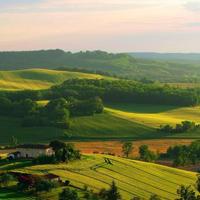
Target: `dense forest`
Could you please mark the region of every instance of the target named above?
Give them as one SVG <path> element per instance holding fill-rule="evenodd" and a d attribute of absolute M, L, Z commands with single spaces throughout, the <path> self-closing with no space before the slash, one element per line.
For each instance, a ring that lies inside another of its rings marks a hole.
<path fill-rule="evenodd" d="M 93 51 L 79 52 L 75 53 L 67 52 L 57 49 L 59 50 L 24 51 L 22 52 L 0 52 L 0 70 L 12 70 L 19 69 L 36 68 L 59 69 L 73 69 L 85 71 L 89 71 L 95 73 L 101 73 L 130 79 L 139 80 L 147 79 L 152 81 L 169 82 L 200 82 L 199 74 L 200 76 L 200 62 L 195 63 L 191 62 L 184 62 L 166 61 L 150 60 L 142 58 L 136 58 L 128 54 L 122 53 L 114 54 L 101 51 Z"/>
<path fill-rule="evenodd" d="M 111 103 L 115 102 L 126 103 L 124 102 L 133 103 L 146 104 L 165 105 L 188 106 L 194 106 L 200 104 L 200 90 L 197 88 L 191 89 L 187 89 L 177 88 L 166 85 L 163 86 L 159 84 L 152 83 L 146 84 L 138 82 L 127 80 L 118 80 L 78 79 L 70 79 L 59 85 L 54 86 L 47 90 L 35 91 L 28 90 L 22 91 L 1 91 L 0 95 L 7 98 L 12 101 L 22 101 L 27 98 L 34 101 L 41 100 L 51 100 L 59 98 L 64 98 L 69 101 L 75 99 L 84 101 L 89 99 L 93 99 L 100 96 L 104 103 Z"/>
<path fill-rule="evenodd" d="M 47 98 L 57 98 L 62 97 L 67 98 L 72 97 L 80 99 L 95 98 L 93 97 L 98 96 L 102 98 L 104 102 L 109 103 L 116 102 L 120 102 L 124 103 L 127 102 L 132 103 L 164 105 L 193 106 L 199 104 L 200 100 L 200 89 L 185 89 L 175 88 L 167 86 L 162 86 L 155 84 L 144 84 L 132 81 L 124 80 L 98 80 L 76 79 L 71 79 L 66 81 L 62 84 L 58 86 L 54 86 L 44 95 L 47 95 Z"/>

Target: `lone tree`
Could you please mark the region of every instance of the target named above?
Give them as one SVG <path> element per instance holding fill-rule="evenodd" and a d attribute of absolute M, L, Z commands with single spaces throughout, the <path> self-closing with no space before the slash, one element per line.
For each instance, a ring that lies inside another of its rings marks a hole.
<path fill-rule="evenodd" d="M 129 155 L 133 150 L 134 147 L 133 146 L 132 142 L 125 142 L 122 147 L 122 150 L 123 154 L 127 157 L 129 157 Z"/>

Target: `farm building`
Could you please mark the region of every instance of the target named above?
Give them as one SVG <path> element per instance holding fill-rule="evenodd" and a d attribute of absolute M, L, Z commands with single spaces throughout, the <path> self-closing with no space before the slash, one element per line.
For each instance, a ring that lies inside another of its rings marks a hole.
<path fill-rule="evenodd" d="M 17 156 L 16 157 L 16 153 L 15 153 L 10 154 L 10 156 L 13 154 L 14 158 L 36 158 L 42 155 L 50 156 L 54 154 L 54 152 L 52 148 L 48 145 L 38 144 L 25 144 L 17 146 L 16 150 L 17 154 Z"/>

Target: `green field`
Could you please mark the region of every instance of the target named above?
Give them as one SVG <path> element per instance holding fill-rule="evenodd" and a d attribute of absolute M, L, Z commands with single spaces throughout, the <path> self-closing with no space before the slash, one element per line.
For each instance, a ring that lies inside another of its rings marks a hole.
<path fill-rule="evenodd" d="M 29 196 L 31 195 L 25 195 L 18 192 L 14 192 L 9 190 L 0 189 L 0 199 L 3 200 L 35 200 L 35 198 L 31 197 Z"/>
<path fill-rule="evenodd" d="M 0 144 L 9 143 L 12 136 L 16 137 L 20 143 L 35 142 L 35 143 L 40 142 L 48 142 L 54 139 L 68 140 L 69 139 L 102 139 L 116 139 L 129 138 L 133 139 L 148 138 L 155 138 L 159 137 L 153 128 L 146 127 L 146 126 L 113 116 L 106 112 L 105 113 L 93 116 L 83 117 L 79 117 L 72 119 L 72 126 L 69 130 L 65 130 L 59 129 L 52 127 L 35 127 L 25 128 L 20 125 L 20 120 L 14 118 L 10 118 L 0 117 L 0 128 L 1 132 L 0 137 Z"/>
<path fill-rule="evenodd" d="M 176 192 L 177 188 L 182 184 L 187 185 L 194 185 L 196 178 L 196 174 L 192 172 L 185 171 L 177 169 L 150 163 L 140 162 L 142 161 L 129 160 L 122 158 L 104 155 L 84 155 L 81 161 L 74 161 L 67 164 L 45 165 L 28 166 L 21 168 L 17 167 L 14 171 L 18 171 L 22 172 L 35 174 L 52 173 L 60 176 L 64 180 L 70 180 L 71 184 L 83 188 L 85 184 L 91 189 L 98 191 L 103 188 L 108 188 L 113 180 L 115 180 L 119 188 L 121 194 L 124 200 L 130 199 L 134 196 L 139 196 L 147 199 L 153 194 L 157 194 L 163 199 L 173 200 L 177 197 Z M 104 160 L 105 157 L 109 158 L 113 165 L 106 164 Z M 9 165 L 5 166 L 1 166 L 0 169 L 1 170 L 11 169 Z M 13 164 L 12 166 L 13 170 L 15 167 Z"/>
<path fill-rule="evenodd" d="M 0 128 L 1 132 L 0 137 L 0 144 L 10 143 L 9 142 L 12 136 L 16 137 L 20 143 L 35 142 L 48 142 L 54 139 L 69 140 L 91 140 L 130 139 L 134 140 L 171 137 L 178 138 L 200 138 L 200 131 L 198 130 L 194 132 L 188 132 L 181 134 L 165 135 L 167 134 L 159 133 L 154 129 L 158 127 L 162 124 L 168 124 L 175 125 L 175 124 L 185 120 L 195 121 L 196 123 L 200 123 L 200 107 L 183 107 L 183 108 L 168 106 L 137 105 L 132 104 L 111 105 L 107 105 L 104 113 L 92 116 L 80 117 L 72 118 L 72 125 L 70 130 L 64 130 L 51 127 L 35 127 L 25 128 L 20 125 L 20 120 L 13 118 L 0 117 Z M 39 103 L 43 105 L 43 102 Z"/>
<path fill-rule="evenodd" d="M 70 78 L 84 78 L 95 79 L 106 78 L 102 76 L 95 74 L 90 74 L 77 72 L 61 71 L 52 70 L 44 69 L 27 69 L 25 70 L 5 71 L 0 71 L 0 90 L 10 90 L 35 89 L 33 90 L 40 89 L 45 89 L 55 84 L 59 84 L 66 80 Z"/>

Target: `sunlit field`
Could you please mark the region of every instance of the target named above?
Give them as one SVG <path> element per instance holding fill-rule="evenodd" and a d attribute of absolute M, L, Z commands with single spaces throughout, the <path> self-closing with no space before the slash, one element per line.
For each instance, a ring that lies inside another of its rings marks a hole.
<path fill-rule="evenodd" d="M 24 69 L 26 70 L 5 71 L 0 71 L 0 90 L 18 90 L 29 89 L 33 90 L 42 89 L 46 89 L 50 87 L 55 84 L 59 84 L 66 80 L 70 78 L 80 78 L 97 79 L 106 78 L 106 77 L 99 75 L 95 74 L 91 74 L 78 72 L 60 71 L 45 69 Z"/>
<path fill-rule="evenodd" d="M 143 124 L 147 126 L 154 127 L 159 127 L 160 125 L 169 124 L 174 125 L 181 122 L 186 120 L 193 121 L 197 123 L 200 123 L 200 107 L 185 107 L 163 106 L 149 105 L 127 104 L 113 104 L 107 106 L 106 110 L 119 117 L 132 121 Z"/>
<path fill-rule="evenodd" d="M 153 194 L 158 194 L 162 199 L 171 200 L 177 198 L 176 192 L 177 188 L 182 184 L 187 185 L 193 185 L 196 179 L 196 175 L 195 173 L 167 167 L 155 164 L 132 160 L 128 160 L 123 158 L 104 155 L 85 155 L 81 161 L 74 161 L 68 164 L 44 165 L 30 166 L 21 168 L 14 165 L 10 166 L 1 166 L 0 169 L 4 170 L 9 169 L 14 170 L 15 166 L 17 171 L 36 174 L 51 173 L 58 175 L 64 180 L 70 180 L 71 184 L 82 188 L 86 185 L 91 189 L 98 191 L 103 188 L 108 188 L 113 180 L 115 180 L 124 200 L 130 199 L 134 196 L 139 196 L 147 199 Z M 106 164 L 103 158 L 109 158 L 112 164 Z"/>

